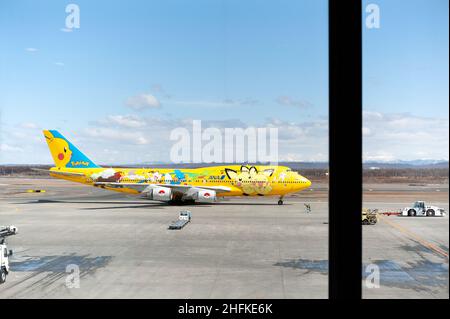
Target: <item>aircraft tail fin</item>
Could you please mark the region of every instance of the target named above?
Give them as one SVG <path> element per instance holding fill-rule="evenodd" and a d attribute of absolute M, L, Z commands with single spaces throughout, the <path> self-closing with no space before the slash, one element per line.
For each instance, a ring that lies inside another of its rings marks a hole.
<path fill-rule="evenodd" d="M 76 147 L 61 134 L 55 130 L 44 130 L 43 132 L 49 148 L 56 167 L 73 168 L 96 168 L 100 167 L 93 162 Z"/>

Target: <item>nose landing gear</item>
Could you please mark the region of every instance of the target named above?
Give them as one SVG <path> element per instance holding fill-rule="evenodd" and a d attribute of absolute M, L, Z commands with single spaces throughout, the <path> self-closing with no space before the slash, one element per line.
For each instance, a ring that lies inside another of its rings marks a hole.
<path fill-rule="evenodd" d="M 279 202 L 278 200 L 278 205 L 283 205 L 283 197 L 280 197 Z"/>

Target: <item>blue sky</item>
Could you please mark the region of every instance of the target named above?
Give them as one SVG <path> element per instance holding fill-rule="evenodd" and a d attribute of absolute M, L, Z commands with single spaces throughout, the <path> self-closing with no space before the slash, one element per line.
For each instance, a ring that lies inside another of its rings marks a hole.
<path fill-rule="evenodd" d="M 448 159 L 448 133 L 449 88 L 448 13 L 448 0 L 403 0 L 404 1 L 364 1 L 364 6 L 370 3 L 376 3 L 380 9 L 380 29 L 363 29 L 363 102 L 365 114 L 364 119 L 364 154 L 366 159 L 376 160 L 415 159 Z"/>
<path fill-rule="evenodd" d="M 0 1 L 0 108 L 1 114 L 0 163 L 50 163 L 51 159 L 40 130 L 44 128 L 58 129 L 91 157 L 101 163 L 133 163 L 169 160 L 169 132 L 176 127 L 189 127 L 192 119 L 201 119 L 206 127 L 279 127 L 279 160 L 325 161 L 328 155 L 328 44 L 327 1 L 128 1 L 71 1 L 80 7 L 80 28 L 67 33 L 65 29 L 66 5 L 72 2 L 58 1 Z M 364 56 L 365 158 L 388 160 L 400 158 L 448 158 L 448 140 L 440 136 L 441 141 L 430 141 L 429 125 L 440 127 L 437 133 L 448 132 L 448 2 L 436 1 L 378 1 L 381 11 L 381 29 L 364 30 Z M 392 131 L 388 125 L 398 127 L 398 121 L 414 121 L 420 138 L 403 140 L 410 135 L 407 127 Z M 404 148 L 383 143 L 384 138 L 399 139 Z M 385 129 L 395 136 L 384 136 L 375 130 L 382 125 Z M 419 142 L 426 146 L 416 154 L 409 151 Z"/>

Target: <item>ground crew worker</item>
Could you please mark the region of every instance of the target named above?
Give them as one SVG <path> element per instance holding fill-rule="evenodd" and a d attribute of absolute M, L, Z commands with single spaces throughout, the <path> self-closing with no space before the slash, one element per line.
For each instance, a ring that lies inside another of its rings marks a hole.
<path fill-rule="evenodd" d="M 309 204 L 304 204 L 306 211 L 306 213 L 310 213 L 311 212 L 311 208 Z"/>

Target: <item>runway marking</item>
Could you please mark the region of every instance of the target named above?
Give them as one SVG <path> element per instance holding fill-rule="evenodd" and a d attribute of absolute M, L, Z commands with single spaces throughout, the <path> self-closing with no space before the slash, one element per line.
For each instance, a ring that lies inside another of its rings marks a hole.
<path fill-rule="evenodd" d="M 427 241 L 416 234 L 394 222 L 390 221 L 385 217 L 379 215 L 380 220 L 384 221 L 387 224 L 394 228 L 395 228 L 406 235 L 414 239 L 421 244 L 442 256 L 443 256 L 448 259 L 448 253 L 444 250 L 437 246 Z"/>

